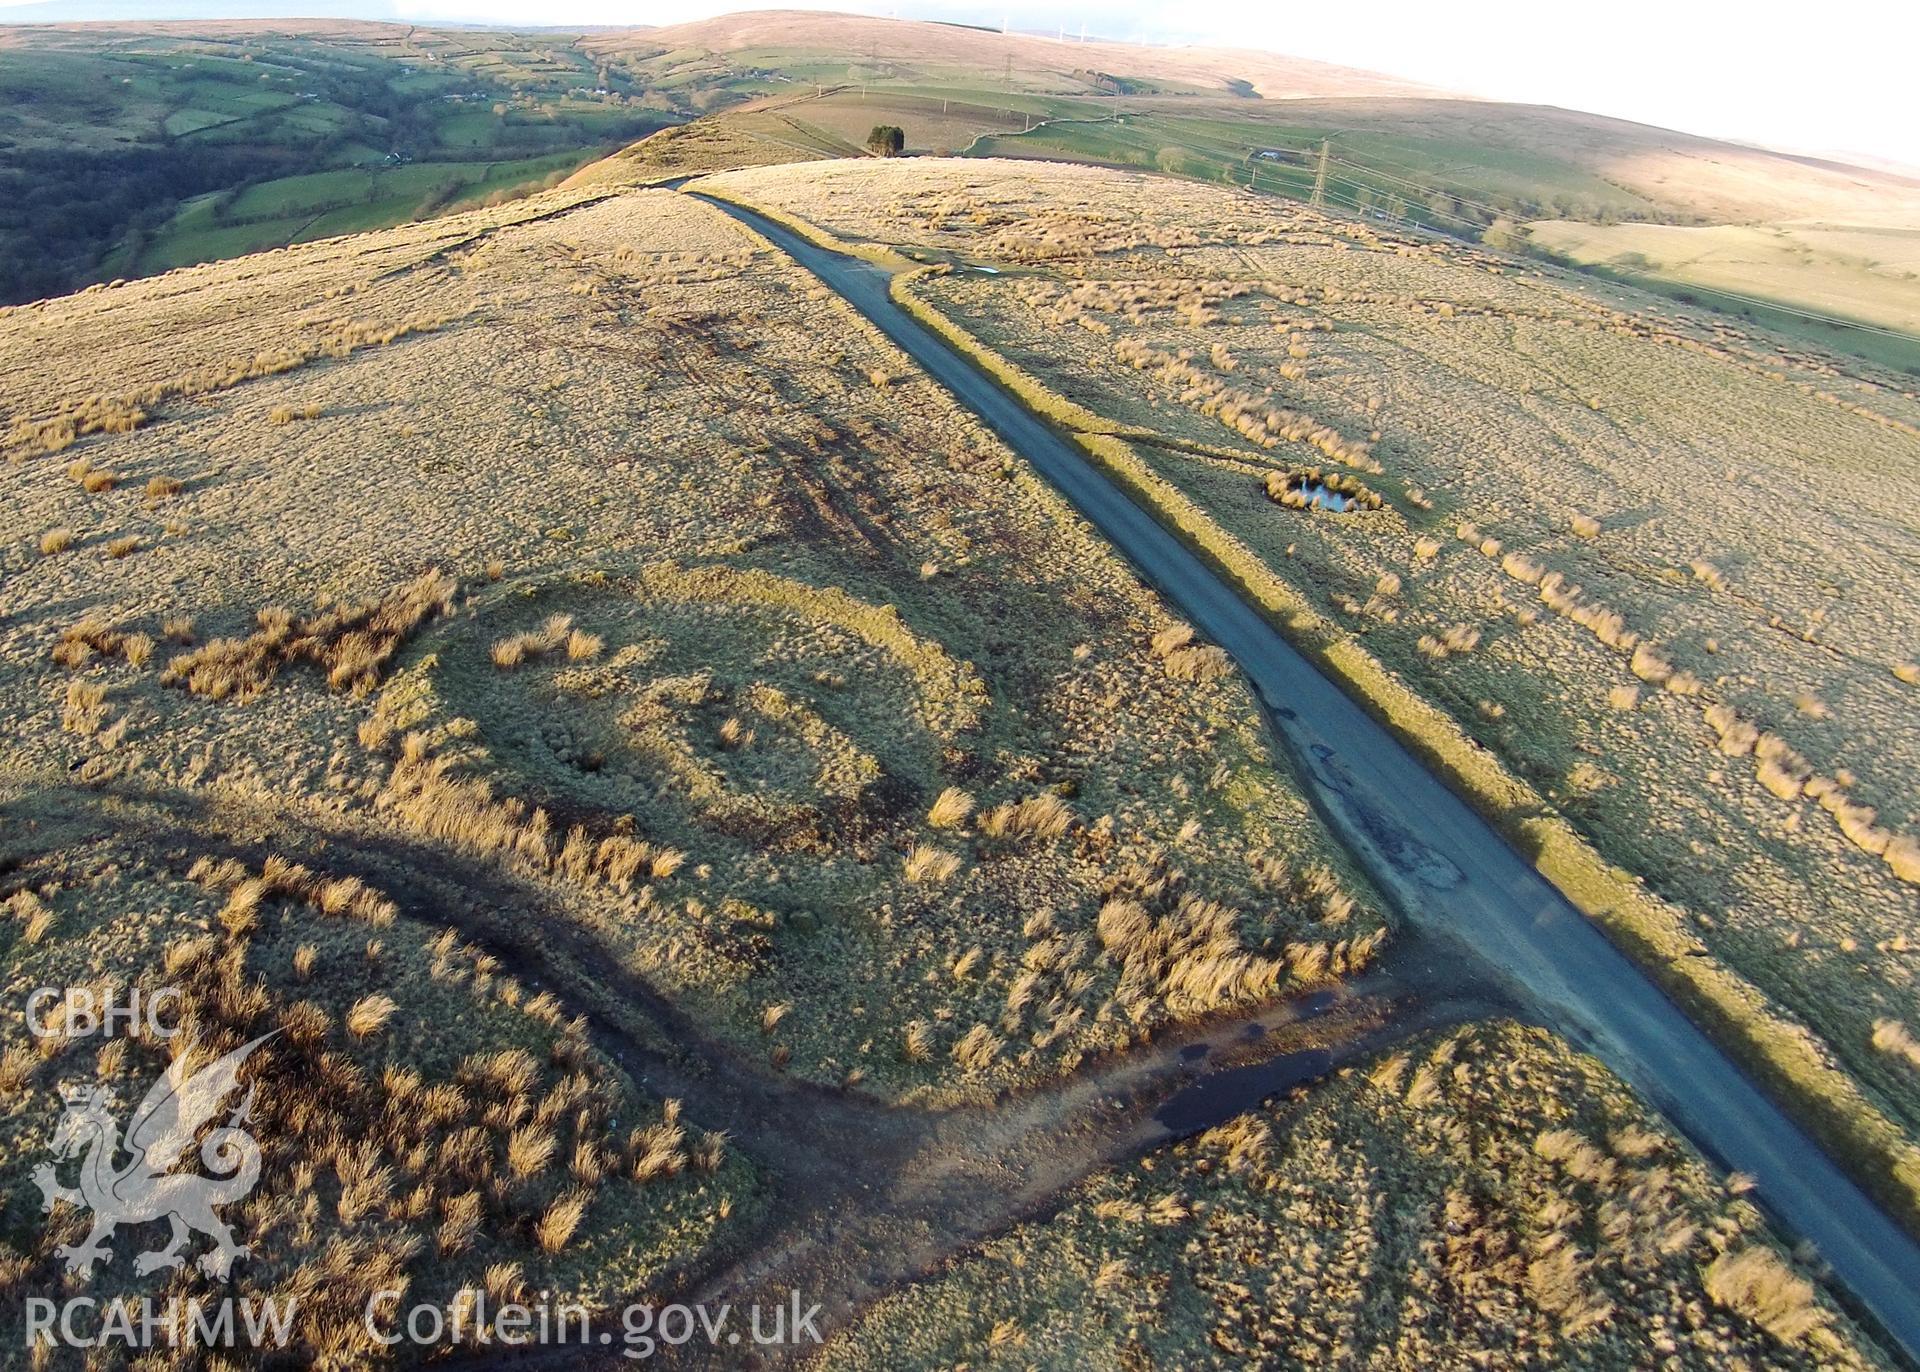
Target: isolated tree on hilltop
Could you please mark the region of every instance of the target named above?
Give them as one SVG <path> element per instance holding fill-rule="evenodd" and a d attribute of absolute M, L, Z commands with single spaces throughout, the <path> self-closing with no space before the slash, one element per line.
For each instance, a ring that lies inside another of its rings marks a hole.
<path fill-rule="evenodd" d="M 875 125 L 871 130 L 866 141 L 866 145 L 870 152 L 877 156 L 888 157 L 901 155 L 904 150 L 904 132 L 899 126 L 889 125 Z"/>

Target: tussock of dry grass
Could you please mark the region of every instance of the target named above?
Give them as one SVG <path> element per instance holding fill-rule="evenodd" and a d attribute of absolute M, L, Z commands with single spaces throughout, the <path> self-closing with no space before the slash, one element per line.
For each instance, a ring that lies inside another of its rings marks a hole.
<path fill-rule="evenodd" d="M 1057 794 L 1041 793 L 1016 802 L 1010 802 L 979 813 L 976 822 L 980 834 L 997 838 L 1028 836 L 1044 839 L 1057 838 L 1066 833 L 1076 818 L 1071 808 Z"/>
<path fill-rule="evenodd" d="M 350 1008 L 343 1022 L 346 1029 L 355 1038 L 366 1038 L 380 1032 L 387 1024 L 398 1008 L 397 1002 L 383 993 L 376 992 L 363 997 Z"/>
<path fill-rule="evenodd" d="M 1162 630 L 1153 637 L 1150 647 L 1154 656 L 1161 659 L 1167 675 L 1175 680 L 1190 681 L 1216 680 L 1232 673 L 1232 661 L 1223 650 L 1214 645 L 1194 645 L 1192 626 L 1176 624 Z"/>
<path fill-rule="evenodd" d="M 553 615 L 539 629 L 497 640 L 489 651 L 495 666 L 507 671 L 526 662 L 567 648 L 572 657 L 571 646 L 575 633 L 570 615 Z"/>
<path fill-rule="evenodd" d="M 92 434 L 122 434 L 132 432 L 150 418 L 145 410 L 124 397 L 93 395 L 65 405 L 52 417 L 36 420 L 24 415 L 16 418 L 7 436 L 5 447 L 16 460 L 38 453 L 51 454 L 72 446 L 79 437 Z"/>
<path fill-rule="evenodd" d="M 938 829 L 951 829 L 960 827 L 975 810 L 975 798 L 961 787 L 949 786 L 942 791 L 928 813 L 928 823 Z"/>
<path fill-rule="evenodd" d="M 78 668 L 86 664 L 95 653 L 110 656 L 120 653 L 127 636 L 104 619 L 91 614 L 62 630 L 50 654 L 54 661 L 67 668 Z"/>
<path fill-rule="evenodd" d="M 1435 660 L 1442 660 L 1455 655 L 1470 653 L 1479 646 L 1482 635 L 1479 629 L 1464 623 L 1457 623 L 1447 627 L 1440 635 L 1422 635 L 1417 644 L 1419 651 L 1424 655 Z"/>
<path fill-rule="evenodd" d="M 1776 1252 L 1769 1248 L 1757 1246 L 1722 1253 L 1705 1269 L 1705 1289 L 1717 1303 L 1753 1320 L 1784 1344 L 1801 1342 L 1828 1323 L 1829 1313 L 1818 1304 L 1812 1283 L 1791 1271 Z"/>
<path fill-rule="evenodd" d="M 86 738 L 99 732 L 107 716 L 106 688 L 98 684 L 75 680 L 68 683 L 62 715 L 62 729 Z"/>
<path fill-rule="evenodd" d="M 379 683 L 381 672 L 406 638 L 426 620 L 449 609 L 457 587 L 452 578 L 434 569 L 380 597 L 298 619 L 278 606 L 259 611 L 256 631 L 244 639 L 218 638 L 170 660 L 161 680 L 215 700 L 252 700 L 269 687 L 283 665 L 305 661 L 323 670 L 329 688 L 363 696 Z"/>
<path fill-rule="evenodd" d="M 962 863 L 958 854 L 929 845 L 920 845 L 907 855 L 904 866 L 904 874 L 909 882 L 938 884 L 950 881 L 960 870 Z"/>
<path fill-rule="evenodd" d="M 1884 1018 L 1876 1021 L 1873 1027 L 1872 1042 L 1875 1049 L 1898 1059 L 1916 1069 L 1920 1069 L 1920 1043 L 1902 1021 Z"/>
<path fill-rule="evenodd" d="M 1181 681 L 1197 681 L 1214 680 L 1230 675 L 1233 669 L 1232 661 L 1224 650 L 1214 644 L 1180 649 L 1165 656 L 1165 669 L 1170 678 Z"/>
<path fill-rule="evenodd" d="M 88 494 L 103 494 L 114 489 L 120 479 L 118 473 L 94 468 L 89 460 L 82 458 L 69 465 L 67 475 Z"/>

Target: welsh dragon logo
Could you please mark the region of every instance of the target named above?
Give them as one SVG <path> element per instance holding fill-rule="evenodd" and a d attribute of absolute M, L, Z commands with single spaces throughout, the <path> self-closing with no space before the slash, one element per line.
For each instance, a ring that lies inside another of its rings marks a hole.
<path fill-rule="evenodd" d="M 247 1196 L 260 1178 L 260 1145 L 242 1126 L 249 1122 L 253 1089 L 232 1112 L 226 1125 L 210 1131 L 199 1150 L 200 1161 L 214 1176 L 171 1171 L 239 1084 L 240 1066 L 272 1033 L 253 1040 L 198 1070 L 191 1070 L 192 1052 L 179 1054 L 129 1117 L 124 1143 L 106 1089 L 97 1086 L 62 1091 L 67 1106 L 49 1145 L 59 1161 L 82 1156 L 77 1189 L 60 1184 L 53 1163 L 42 1163 L 33 1173 L 48 1212 L 61 1200 L 92 1210 L 93 1226 L 83 1243 L 55 1248 L 69 1273 L 90 1278 L 94 1264 L 112 1262 L 107 1243 L 121 1224 L 139 1225 L 166 1218 L 172 1235 L 164 1247 L 138 1255 L 134 1270 L 140 1275 L 183 1265 L 182 1247 L 196 1231 L 215 1244 L 196 1264 L 210 1278 L 225 1279 L 235 1259 L 248 1254 L 215 1210 Z M 119 1162 L 123 1147 L 130 1160 Z"/>

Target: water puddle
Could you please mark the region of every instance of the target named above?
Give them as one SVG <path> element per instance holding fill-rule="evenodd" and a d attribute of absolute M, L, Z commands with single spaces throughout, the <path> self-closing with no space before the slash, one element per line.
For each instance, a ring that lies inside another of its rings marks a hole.
<path fill-rule="evenodd" d="M 1264 480 L 1268 497 L 1286 508 L 1306 510 L 1316 509 L 1340 514 L 1381 508 L 1383 500 L 1355 477 L 1336 473 L 1328 473 L 1317 467 L 1269 472 Z"/>
<path fill-rule="evenodd" d="M 1356 506 L 1357 500 L 1330 490 L 1316 483 L 1299 488 L 1305 499 L 1306 506 L 1341 513 L 1348 512 Z"/>
<path fill-rule="evenodd" d="M 1173 1095 L 1155 1113 L 1154 1119 L 1176 1137 L 1186 1137 L 1230 1120 L 1277 1095 L 1324 1076 L 1334 1064 L 1333 1052 L 1324 1048 L 1310 1048 L 1206 1075 Z"/>

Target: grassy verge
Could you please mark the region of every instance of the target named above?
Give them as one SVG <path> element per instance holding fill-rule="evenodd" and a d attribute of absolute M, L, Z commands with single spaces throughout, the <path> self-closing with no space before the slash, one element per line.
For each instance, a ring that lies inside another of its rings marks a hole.
<path fill-rule="evenodd" d="M 1632 874 L 1611 865 L 1532 788 L 1471 740 L 1451 717 L 1409 687 L 1323 617 L 1255 553 L 1141 460 L 1127 441 L 1127 430 L 1077 405 L 980 342 L 911 290 L 920 271 L 895 278 L 892 294 L 899 303 L 979 364 L 1028 405 L 1066 430 L 1103 470 L 1269 617 L 1276 627 L 1482 814 L 1580 910 L 1594 920 L 1710 1035 L 1850 1169 L 1855 1178 L 1911 1231 L 1920 1234 L 1920 1150 L 1832 1059 L 1816 1035 L 1779 1014 L 1756 988 L 1713 958 L 1702 957 L 1679 912 L 1649 893 Z M 832 245 L 817 229 L 812 240 Z"/>

